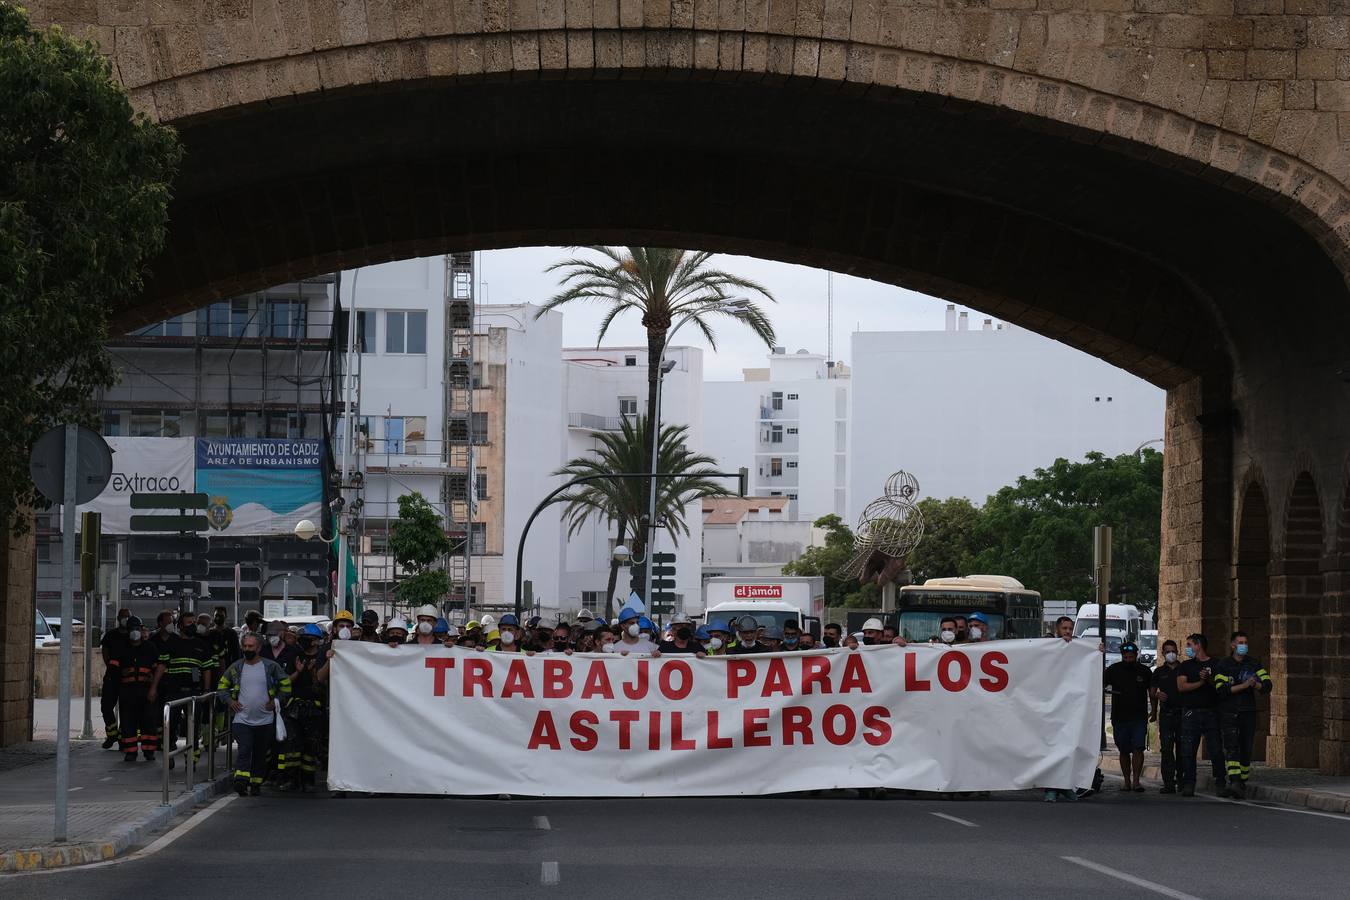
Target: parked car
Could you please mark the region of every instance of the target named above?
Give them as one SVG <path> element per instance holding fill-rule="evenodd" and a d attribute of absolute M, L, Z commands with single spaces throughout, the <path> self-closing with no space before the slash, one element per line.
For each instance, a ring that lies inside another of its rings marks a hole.
<path fill-rule="evenodd" d="M 59 617 L 47 617 L 46 621 L 52 632 L 56 635 L 58 639 L 63 632 L 63 620 Z M 73 624 L 77 626 L 81 626 L 85 623 L 78 619 L 73 619 Z"/>
<path fill-rule="evenodd" d="M 52 646 L 59 646 L 60 641 L 58 636 L 53 631 L 48 621 L 41 612 L 35 610 L 35 649 Z"/>

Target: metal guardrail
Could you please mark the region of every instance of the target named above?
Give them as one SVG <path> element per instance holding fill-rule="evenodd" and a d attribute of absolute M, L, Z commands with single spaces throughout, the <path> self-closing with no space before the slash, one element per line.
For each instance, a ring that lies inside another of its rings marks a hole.
<path fill-rule="evenodd" d="M 220 704 L 218 694 L 211 692 L 205 694 L 177 699 L 166 703 L 163 710 L 162 771 L 162 805 L 168 806 L 170 802 L 170 781 L 171 761 L 182 756 L 184 760 L 185 791 L 191 791 L 195 785 L 197 759 L 192 749 L 195 743 L 199 704 L 209 704 L 206 739 L 204 748 L 207 758 L 208 779 L 214 782 L 216 775 L 216 751 L 223 741 L 226 753 L 226 771 L 233 769 L 233 742 L 229 728 L 218 734 L 215 725 L 217 709 Z M 187 716 L 186 742 L 183 748 L 169 747 L 172 733 L 171 721 L 174 710 L 190 706 Z"/>

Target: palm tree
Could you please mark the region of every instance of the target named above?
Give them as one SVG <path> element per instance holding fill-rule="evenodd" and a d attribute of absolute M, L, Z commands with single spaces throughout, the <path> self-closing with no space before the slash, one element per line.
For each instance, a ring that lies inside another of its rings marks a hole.
<path fill-rule="evenodd" d="M 714 351 L 717 339 L 710 321 L 720 316 L 742 320 L 771 349 L 775 340 L 775 331 L 764 310 L 743 293 L 756 294 L 773 303 L 774 299 L 768 290 L 757 283 L 707 265 L 712 252 L 658 248 L 593 246 L 586 248 L 605 257 L 600 261 L 573 257 L 550 266 L 546 271 L 567 270 L 560 282 L 561 291 L 543 305 L 535 317 L 574 301 L 584 300 L 601 302 L 611 306 L 597 334 L 597 348 L 615 319 L 629 310 L 641 313 L 641 322 L 647 331 L 648 361 L 648 390 L 646 416 L 659 422 L 657 403 L 660 365 L 673 320 L 689 318 L 699 329 Z M 647 460 L 636 471 L 649 471 L 652 446 L 646 445 Z"/>
<path fill-rule="evenodd" d="M 685 517 L 685 505 L 703 497 L 727 495 L 727 489 L 715 479 L 715 459 L 692 451 L 686 446 L 687 425 L 669 425 L 661 427 L 656 470 L 675 476 L 658 480 L 656 517 L 667 526 L 674 543 L 691 532 Z M 639 524 L 647 514 L 648 496 L 642 479 L 617 479 L 605 478 L 579 485 L 558 499 L 565 504 L 563 516 L 568 523 L 568 538 L 574 536 L 592 517 L 617 525 L 620 544 L 632 532 L 635 557 L 643 554 L 647 536 Z M 651 461 L 646 451 L 648 420 L 640 415 L 633 420 L 623 418 L 620 432 L 598 434 L 599 446 L 588 456 L 575 458 L 553 474 L 566 477 L 644 472 Z M 620 564 L 611 558 L 606 603 L 612 602 Z"/>

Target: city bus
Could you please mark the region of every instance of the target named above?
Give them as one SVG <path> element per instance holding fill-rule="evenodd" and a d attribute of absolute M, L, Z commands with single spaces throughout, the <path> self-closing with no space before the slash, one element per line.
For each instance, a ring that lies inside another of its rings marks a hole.
<path fill-rule="evenodd" d="M 938 636 L 941 618 L 980 612 L 989 620 L 989 639 L 1043 637 L 1042 600 L 1039 593 L 1028 589 L 1013 577 L 994 575 L 969 575 L 971 576 L 927 579 L 922 585 L 905 585 L 897 591 L 896 607 L 901 635 L 909 641 L 927 641 Z"/>

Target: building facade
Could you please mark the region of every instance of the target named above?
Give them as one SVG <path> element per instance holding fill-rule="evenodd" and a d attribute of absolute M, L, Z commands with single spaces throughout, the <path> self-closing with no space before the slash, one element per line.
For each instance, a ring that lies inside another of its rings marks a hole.
<path fill-rule="evenodd" d="M 769 577 L 781 575 L 783 565 L 800 557 L 813 544 L 814 530 L 809 520 L 791 518 L 792 502 L 784 497 L 749 497 L 704 498 L 702 505 L 703 577 Z"/>
<path fill-rule="evenodd" d="M 1060 457 L 1078 460 L 1091 450 L 1111 455 L 1130 452 L 1149 442 L 1160 448 L 1164 425 L 1165 392 L 1108 363 L 1024 329 L 983 319 L 978 329 L 969 327 L 970 317 L 949 304 L 944 331 L 860 332 L 852 334 L 853 404 L 852 464 L 849 521 L 854 522 L 863 506 L 881 494 L 888 475 L 901 468 L 917 476 L 924 497 L 966 497 L 979 504 L 998 489 Z"/>

